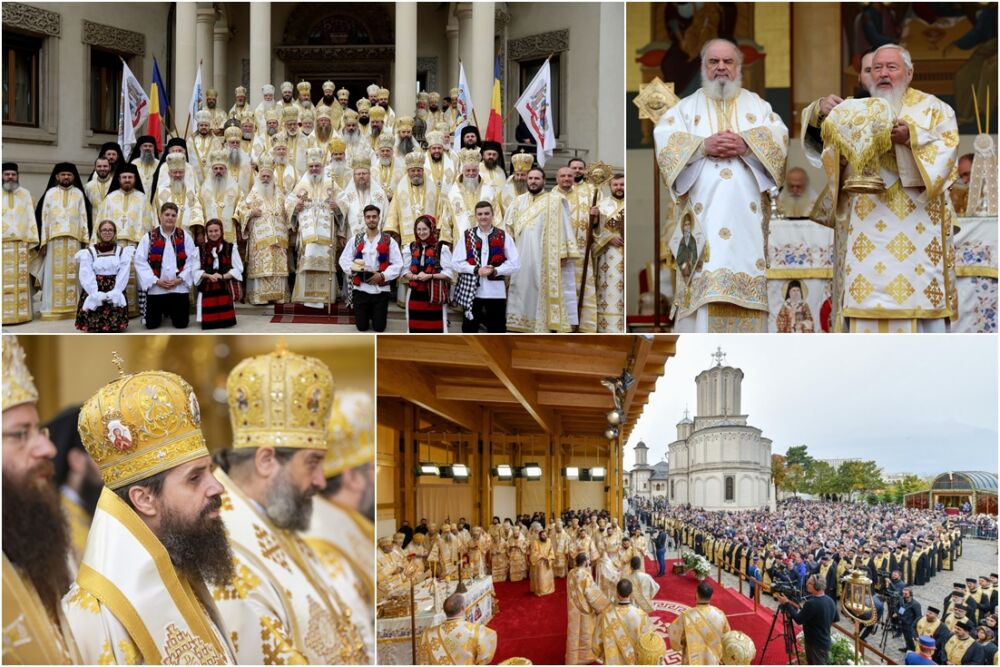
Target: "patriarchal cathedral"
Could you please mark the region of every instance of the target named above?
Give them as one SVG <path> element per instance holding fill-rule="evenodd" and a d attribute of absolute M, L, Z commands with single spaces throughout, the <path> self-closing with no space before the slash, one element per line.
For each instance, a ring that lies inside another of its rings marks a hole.
<path fill-rule="evenodd" d="M 775 500 L 771 480 L 771 440 L 763 436 L 761 429 L 748 424 L 748 415 L 741 413 L 741 385 L 744 377 L 743 370 L 725 364 L 725 356 L 720 349 L 713 355 L 714 365 L 698 374 L 695 380 L 697 391 L 697 409 L 693 420 L 686 414 L 677 425 L 676 441 L 669 443 L 665 493 L 669 505 L 689 505 L 710 510 L 738 510 L 774 507 Z M 637 462 L 640 447 L 645 448 L 644 443 L 637 446 Z M 645 463 L 645 450 L 641 459 Z"/>

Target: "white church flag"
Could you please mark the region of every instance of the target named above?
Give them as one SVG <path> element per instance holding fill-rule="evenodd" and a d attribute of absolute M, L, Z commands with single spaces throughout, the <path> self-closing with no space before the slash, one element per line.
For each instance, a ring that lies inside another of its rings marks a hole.
<path fill-rule="evenodd" d="M 188 122 L 189 126 L 194 123 L 196 115 L 200 107 L 203 92 L 202 85 L 202 64 L 200 60 L 199 63 L 188 109 L 189 113 L 189 117 Z"/>
<path fill-rule="evenodd" d="M 550 65 L 548 58 L 517 101 L 515 107 L 536 142 L 536 153 L 538 164 L 544 167 L 546 156 L 552 156 L 555 146 L 555 139 L 552 121 L 553 114 Z"/>
<path fill-rule="evenodd" d="M 474 113 L 474 109 L 464 68 L 464 64 L 460 62 L 460 69 L 459 94 L 458 99 L 452 101 L 456 108 L 461 119 L 455 129 L 453 137 L 453 150 L 457 151 L 461 149 L 461 136 L 462 129 L 471 123 Z"/>
<path fill-rule="evenodd" d="M 126 159 L 136 141 L 136 130 L 148 121 L 150 101 L 145 91 L 123 59 L 122 87 L 121 92 L 121 107 L 119 121 L 118 143 L 122 146 Z"/>

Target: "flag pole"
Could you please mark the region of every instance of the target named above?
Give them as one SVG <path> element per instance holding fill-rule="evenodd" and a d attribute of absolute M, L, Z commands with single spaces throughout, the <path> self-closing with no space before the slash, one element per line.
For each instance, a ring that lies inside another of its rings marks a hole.
<path fill-rule="evenodd" d="M 186 141 L 190 127 L 191 116 L 190 107 L 188 111 L 187 119 L 185 127 L 185 131 L 183 139 Z M 198 65 L 199 71 L 203 63 L 203 59 L 199 59 Z"/>

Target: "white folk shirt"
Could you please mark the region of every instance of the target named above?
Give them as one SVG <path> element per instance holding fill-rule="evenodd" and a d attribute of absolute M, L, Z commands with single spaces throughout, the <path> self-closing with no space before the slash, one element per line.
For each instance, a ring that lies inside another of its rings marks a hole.
<path fill-rule="evenodd" d="M 505 260 L 500 266 L 495 268 L 497 276 L 507 276 L 512 275 L 518 271 L 520 267 L 518 252 L 511 233 L 505 232 L 504 248 Z M 490 280 L 486 277 L 481 277 L 476 295 L 477 299 L 506 299 L 506 289 L 504 280 Z M 456 249 L 452 254 L 452 268 L 457 273 L 474 274 L 478 267 L 468 263 L 465 247 L 465 237 L 463 233 L 456 242 Z M 477 226 L 475 231 L 482 241 L 481 247 L 480 266 L 487 266 L 489 258 L 489 245 L 488 236 L 492 232 L 493 226 L 487 233 Z"/>
<path fill-rule="evenodd" d="M 403 267 L 403 262 L 399 247 L 395 240 L 389 237 L 389 265 L 383 272 L 384 282 L 380 285 L 371 285 L 364 281 L 354 288 L 372 294 L 377 294 L 381 292 L 388 292 L 390 288 L 389 283 L 400 275 Z M 378 252 L 377 247 L 382 235 L 381 233 L 373 239 L 366 234 L 364 236 L 364 247 L 361 255 L 365 265 L 365 272 L 379 272 Z M 339 259 L 339 264 L 345 273 L 352 274 L 351 267 L 356 251 L 354 237 L 350 237 Z"/>
<path fill-rule="evenodd" d="M 161 265 L 160 278 L 180 278 L 182 282 L 174 287 L 168 289 L 156 285 L 157 279 L 148 261 L 151 238 L 149 233 L 145 234 L 139 244 L 135 254 L 134 264 L 141 288 L 153 296 L 174 293 L 187 294 L 193 284 L 193 273 L 196 267 L 200 267 L 200 258 L 198 249 L 189 233 L 178 228 L 173 233 L 183 233 L 186 257 L 183 269 L 178 273 L 176 257 L 172 240 L 173 235 L 167 235 L 160 227 L 160 232 L 165 238 L 164 250 Z"/>

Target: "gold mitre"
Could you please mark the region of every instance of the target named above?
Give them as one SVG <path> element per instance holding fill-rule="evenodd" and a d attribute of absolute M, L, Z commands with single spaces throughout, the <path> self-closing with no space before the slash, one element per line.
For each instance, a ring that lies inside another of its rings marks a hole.
<path fill-rule="evenodd" d="M 660 635 L 655 632 L 648 632 L 640 637 L 638 651 L 638 664 L 647 665 L 656 665 L 660 664 L 667 651 L 664 639 Z"/>
<path fill-rule="evenodd" d="M 262 174 L 266 172 L 273 174 L 275 167 L 275 161 L 270 155 L 264 154 L 259 157 L 257 164 L 258 168 L 258 173 Z"/>
<path fill-rule="evenodd" d="M 451 89 L 450 88 L 449 95 L 453 100 L 459 97 L 461 92 L 461 88 L 456 87 Z"/>
<path fill-rule="evenodd" d="M 426 134 L 425 139 L 428 147 L 439 146 L 444 146 L 444 138 L 442 133 L 438 131 L 431 131 Z"/>
<path fill-rule="evenodd" d="M 517 153 L 511 156 L 511 160 L 513 167 L 515 173 L 527 173 L 531 168 L 534 162 L 534 156 L 529 153 Z"/>
<path fill-rule="evenodd" d="M 303 108 L 299 114 L 299 122 L 304 123 L 307 121 L 315 121 L 315 111 L 311 108 Z"/>
<path fill-rule="evenodd" d="M 275 352 L 244 359 L 230 373 L 227 380 L 227 393 L 233 436 L 233 448 L 249 448 L 260 447 L 326 449 L 327 441 L 326 428 L 333 398 L 334 382 L 329 368 L 318 359 L 289 352 L 281 345 Z"/>
<path fill-rule="evenodd" d="M 242 95 L 245 96 L 247 95 L 247 88 L 241 85 L 236 87 L 234 92 L 236 96 Z"/>
<path fill-rule="evenodd" d="M 423 168 L 425 161 L 425 157 L 423 151 L 416 149 L 405 155 L 405 165 L 407 169 L 417 167 Z"/>
<path fill-rule="evenodd" d="M 358 112 L 352 109 L 345 109 L 343 113 L 342 119 L 344 124 L 351 123 L 357 123 L 359 116 Z"/>
<path fill-rule="evenodd" d="M 306 165 L 321 164 L 325 164 L 324 155 L 325 151 L 321 148 L 311 148 L 306 151 Z"/>
<path fill-rule="evenodd" d="M 331 153 L 336 152 L 346 152 L 346 142 L 341 136 L 337 136 L 330 139 L 328 144 L 328 148 Z"/>
<path fill-rule="evenodd" d="M 340 391 L 335 398 L 327 427 L 328 448 L 324 463 L 324 476 L 328 478 L 341 474 L 344 470 L 362 465 L 374 459 L 373 425 L 374 419 L 374 408 L 371 396 L 363 391 Z"/>
<path fill-rule="evenodd" d="M 756 647 L 752 639 L 744 633 L 739 631 L 729 631 L 722 636 L 722 646 L 723 650 L 722 661 L 724 665 L 750 665 L 756 654 Z"/>
<path fill-rule="evenodd" d="M 417 100 L 420 101 L 427 102 L 429 99 L 429 94 L 425 91 L 421 91 L 417 96 Z"/>
<path fill-rule="evenodd" d="M 386 117 L 386 113 L 385 109 L 379 106 L 376 106 L 370 109 L 369 114 L 370 120 L 375 121 L 384 121 Z"/>
<path fill-rule="evenodd" d="M 300 95 L 303 93 L 311 93 L 311 83 L 307 81 L 302 81 L 297 84 L 296 88 Z"/>
<path fill-rule="evenodd" d="M 293 105 L 289 104 L 283 107 L 281 111 L 281 119 L 283 123 L 291 121 L 297 121 L 299 112 L 297 108 Z"/>
<path fill-rule="evenodd" d="M 342 88 L 337 91 L 336 96 L 338 100 L 347 100 L 350 96 L 350 92 L 346 88 Z"/>
<path fill-rule="evenodd" d="M 220 150 L 215 150 L 210 153 L 210 158 L 209 162 L 210 166 L 222 165 L 228 166 L 228 155 L 226 151 Z"/>
<path fill-rule="evenodd" d="M 481 150 L 477 147 L 475 148 L 464 148 L 459 151 L 459 161 L 462 166 L 474 164 L 478 165 L 481 161 Z"/>
<path fill-rule="evenodd" d="M 434 103 L 439 103 L 441 98 L 440 93 L 436 91 L 431 91 L 428 96 L 428 101 Z"/>
<path fill-rule="evenodd" d="M 293 84 L 289 81 L 284 81 L 280 87 L 282 92 L 293 92 L 294 88 Z"/>
<path fill-rule="evenodd" d="M 366 113 L 370 112 L 371 107 L 371 103 L 368 99 L 364 98 L 360 98 L 356 104 L 356 108 L 359 113 Z"/>
<path fill-rule="evenodd" d="M 281 113 L 279 109 L 275 108 L 266 111 L 264 115 L 265 123 L 271 121 L 281 121 Z"/>
<path fill-rule="evenodd" d="M 315 113 L 315 117 L 317 121 L 321 118 L 331 119 L 330 107 L 324 106 L 316 109 Z"/>
<path fill-rule="evenodd" d="M 359 154 L 355 154 L 352 158 L 351 164 L 352 170 L 362 169 L 371 170 L 371 160 L 367 156 Z"/>
<path fill-rule="evenodd" d="M 234 139 L 242 139 L 242 131 L 240 127 L 236 125 L 232 125 L 224 130 L 224 140 L 227 141 Z"/>
<path fill-rule="evenodd" d="M 326 80 L 322 85 L 322 92 L 330 92 L 332 93 L 335 89 L 335 83 L 330 80 Z"/>
<path fill-rule="evenodd" d="M 78 424 L 83 446 L 100 469 L 105 485 L 113 491 L 195 459 L 209 455 L 200 425 L 201 419 L 199 404 L 191 386 L 178 375 L 163 371 L 148 371 L 126 375 L 119 370 L 121 376 L 103 387 L 81 406 Z"/>
<path fill-rule="evenodd" d="M 386 88 L 379 88 L 377 93 L 377 97 L 380 98 L 384 97 L 388 99 L 390 95 L 390 90 Z"/>
<path fill-rule="evenodd" d="M 387 133 L 383 133 L 378 136 L 376 146 L 376 150 L 383 148 L 395 148 L 395 139 L 392 134 Z"/>
<path fill-rule="evenodd" d="M 15 335 L 4 335 L 2 339 L 3 385 L 3 396 L 2 411 L 26 403 L 37 403 L 39 395 L 31 374 L 27 367 L 24 351 Z"/>
<path fill-rule="evenodd" d="M 838 150 L 841 157 L 845 158 L 853 173 L 844 180 L 843 189 L 847 192 L 877 194 L 885 190 L 885 185 L 880 174 L 880 156 L 892 151 L 891 131 L 893 124 L 893 114 L 888 102 L 878 97 L 844 100 L 834 108 L 822 123 L 821 132 L 825 146 L 831 146 Z"/>
<path fill-rule="evenodd" d="M 274 134 L 271 138 L 271 150 L 277 147 L 282 147 L 287 148 L 288 144 L 288 138 L 287 134 L 283 131 Z"/>
<path fill-rule="evenodd" d="M 205 91 L 205 97 L 208 98 L 218 98 L 218 92 L 215 88 L 210 88 Z"/>
<path fill-rule="evenodd" d="M 444 135 L 450 134 L 450 125 L 446 122 L 442 122 L 435 123 L 434 130 L 440 132 Z"/>
<path fill-rule="evenodd" d="M 203 109 L 198 111 L 195 115 L 195 119 L 196 123 L 210 123 L 212 119 L 212 115 L 210 111 L 206 109 Z"/>
<path fill-rule="evenodd" d="M 183 153 L 169 153 L 165 160 L 168 171 L 175 170 L 181 170 L 186 169 L 186 159 Z"/>
<path fill-rule="evenodd" d="M 397 118 L 395 124 L 395 128 L 397 131 L 401 129 L 412 129 L 414 124 L 414 118 L 411 116 L 402 116 Z"/>

